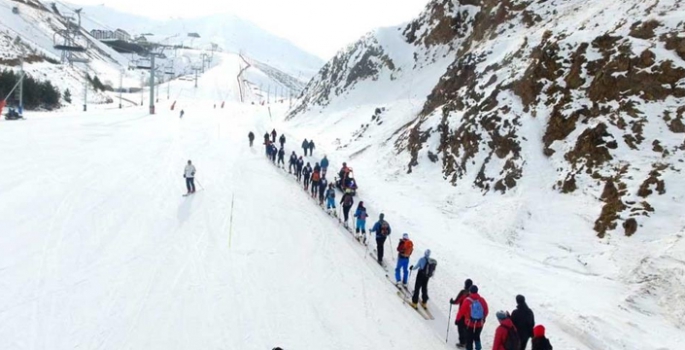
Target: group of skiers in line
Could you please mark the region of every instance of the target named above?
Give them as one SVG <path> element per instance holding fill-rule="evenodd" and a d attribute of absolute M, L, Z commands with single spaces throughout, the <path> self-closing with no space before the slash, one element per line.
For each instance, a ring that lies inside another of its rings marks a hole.
<path fill-rule="evenodd" d="M 516 296 L 517 308 L 511 313 L 499 310 L 496 314 L 499 324 L 494 339 L 493 350 L 525 350 L 531 337 L 532 350 L 553 350 L 550 342 L 545 336 L 545 328 L 541 325 L 535 325 L 534 314 L 526 303 L 524 295 Z M 488 314 L 488 305 L 485 299 L 480 296 L 478 287 L 469 278 L 455 299 L 450 299 L 450 304 L 459 306 L 455 321 L 460 336 L 456 347 L 470 350 L 482 350 L 480 336 Z M 411 303 L 412 308 L 418 308 L 419 298 L 424 309 L 428 300 L 428 282 L 433 275 L 437 266 L 437 261 L 431 257 L 431 249 L 426 249 L 423 256 L 413 265 L 408 265 L 415 246 L 406 232 L 397 244 L 397 262 L 395 268 L 395 281 L 398 286 L 407 287 L 410 271 L 416 271 L 416 278 Z M 325 155 L 313 168 L 293 151 L 289 160 L 289 173 L 294 175 L 298 182 L 303 182 L 304 189 L 323 206 L 325 201 L 325 209 L 334 215 L 336 210 L 336 192 L 333 183 L 329 183 L 326 178 L 329 161 Z M 375 233 L 377 262 L 383 266 L 384 249 L 385 243 L 392 231 L 382 212 L 368 233 Z M 273 129 L 270 141 L 268 132 L 264 135 L 266 154 L 275 164 L 278 156 L 278 166 L 283 165 L 285 136 L 281 135 L 279 139 L 281 146 L 278 150 L 274 145 L 277 134 Z M 363 201 L 359 201 L 354 214 L 355 222 L 355 237 L 364 244 L 368 245 L 366 230 L 367 211 Z M 339 203 L 343 212 L 342 222 L 348 229 L 349 214 L 354 204 L 354 192 L 349 188 L 344 188 L 345 181 L 341 181 L 343 194 Z M 351 171 L 344 162 L 339 174 L 339 179 L 345 179 Z M 305 153 L 313 149 L 313 142 L 305 140 L 302 147 Z M 249 137 L 251 146 L 254 136 L 251 131 Z"/>
<path fill-rule="evenodd" d="M 333 183 L 329 183 L 326 177 L 330 163 L 326 155 L 312 167 L 309 161 L 305 163 L 303 156 L 298 156 L 294 151 L 290 154 L 288 171 L 293 174 L 298 182 L 303 182 L 304 190 L 310 192 L 313 199 L 318 199 L 320 205 L 324 207 L 331 214 L 336 215 L 336 191 Z M 398 256 L 395 276 L 398 285 L 401 279 L 406 287 L 409 271 L 417 271 L 416 280 L 411 306 L 417 309 L 420 295 L 424 308 L 428 298 L 427 286 L 438 262 L 430 257 L 430 249 L 426 250 L 423 257 L 419 259 L 415 265 L 409 266 L 409 258 L 413 250 L 413 244 L 405 232 L 397 247 Z M 337 203 L 341 205 L 342 213 L 341 220 L 345 228 L 349 228 L 350 213 L 354 204 L 354 199 L 356 184 L 351 174 L 351 168 L 344 162 L 338 174 L 340 180 L 339 187 L 343 193 L 341 200 Z M 385 244 L 392 231 L 390 225 L 385 219 L 385 215 L 381 214 L 368 233 L 375 233 L 377 262 L 383 266 L 384 250 Z M 282 134 L 279 139 L 281 146 L 278 150 L 274 145 L 277 135 L 274 129 L 269 136 L 268 132 L 264 136 L 265 153 L 271 161 L 279 166 L 284 165 L 284 150 L 285 138 Z M 364 202 L 360 200 L 354 212 L 356 239 L 368 246 L 366 223 L 368 215 Z M 309 149 L 312 156 L 313 142 L 305 140 L 302 145 L 305 152 Z M 254 136 L 251 131 L 248 136 L 251 144 Z M 399 276 L 402 271 L 405 277 Z"/>
<path fill-rule="evenodd" d="M 545 335 L 545 327 L 541 325 L 536 325 L 533 311 L 529 308 L 523 295 L 516 295 L 516 309 L 511 312 L 505 311 L 496 311 L 496 317 L 499 323 L 495 333 L 492 350 L 525 350 L 529 341 L 531 341 L 532 350 L 553 350 L 552 346 Z M 458 348 L 482 350 L 480 336 L 489 312 L 487 301 L 479 293 L 479 289 L 470 279 L 466 279 L 463 288 L 454 299 L 450 299 L 450 305 L 457 305 L 458 310 L 455 320 L 459 335 Z"/>

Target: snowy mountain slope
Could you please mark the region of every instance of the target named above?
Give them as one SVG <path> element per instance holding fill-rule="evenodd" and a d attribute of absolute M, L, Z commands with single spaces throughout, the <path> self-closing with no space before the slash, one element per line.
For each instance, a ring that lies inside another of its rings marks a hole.
<path fill-rule="evenodd" d="M 302 50 L 290 42 L 266 31 L 251 22 L 230 14 L 221 14 L 191 19 L 176 18 L 163 21 L 157 21 L 134 15 L 125 13 L 101 5 L 99 6 L 84 6 L 85 15 L 94 19 L 84 21 L 84 27 L 88 29 L 102 29 L 103 25 L 113 29 L 121 28 L 134 33 L 154 33 L 155 37 L 164 38 L 169 36 L 180 35 L 173 40 L 179 41 L 183 39 L 186 45 L 190 45 L 190 39 L 186 34 L 191 32 L 198 33 L 201 37 L 193 42 L 195 46 L 212 43 L 216 43 L 226 51 L 243 54 L 285 72 L 299 80 L 305 81 L 314 75 L 324 62 L 319 58 Z"/>
<path fill-rule="evenodd" d="M 436 282 L 438 291 L 446 298 L 467 274 L 488 281 L 493 297 L 508 304 L 522 290 L 537 297 L 539 309 L 568 348 L 678 348 L 682 338 L 685 278 L 682 211 L 685 188 L 681 184 L 683 137 L 680 123 L 685 87 L 685 57 L 682 19 L 685 12 L 679 1 L 454 1 L 432 1 L 418 18 L 407 25 L 375 31 L 339 53 L 309 83 L 301 99 L 289 113 L 287 127 L 294 128 L 301 137 L 316 135 L 321 151 L 354 165 L 366 198 L 396 215 L 401 223 L 416 230 L 420 243 L 427 243 L 448 258 L 449 282 Z M 579 295 L 591 295 L 597 300 L 582 306 Z M 659 329 L 659 345 L 644 335 Z M 491 256 L 507 255 L 506 265 Z M 563 290 L 559 276 L 571 283 Z M 596 334 L 593 329 L 611 330 Z"/>
<path fill-rule="evenodd" d="M 248 148 L 246 134 L 252 129 L 258 134 L 272 126 L 265 107 L 228 103 L 225 109 L 212 109 L 216 96 L 235 92 L 223 75 L 235 73 L 236 63 L 225 61 L 200 79 L 198 89 L 183 89 L 177 100 L 187 114 L 180 120 L 176 111 L 160 110 L 157 116 L 148 116 L 144 106 L 123 111 L 101 111 L 94 117 L 71 113 L 38 113 L 22 123 L 5 123 L 0 130 L 0 139 L 7 141 L 0 182 L 0 227 L 0 349 L 71 349 L 75 348 L 122 349 L 160 348 L 169 349 L 268 349 L 278 346 L 289 349 L 448 349 L 416 313 L 403 305 L 374 262 L 350 247 L 345 231 L 312 203 L 293 181 L 266 161 L 260 148 Z M 188 158 L 197 165 L 198 193 L 184 199 L 181 173 Z"/>

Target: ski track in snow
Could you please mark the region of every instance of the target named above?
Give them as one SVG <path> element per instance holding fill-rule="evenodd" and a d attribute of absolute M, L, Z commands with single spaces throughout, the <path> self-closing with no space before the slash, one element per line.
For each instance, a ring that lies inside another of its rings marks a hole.
<path fill-rule="evenodd" d="M 272 125 L 267 108 L 228 102 L 225 109 L 213 108 L 215 96 L 238 96 L 234 78 L 239 65 L 228 62 L 209 71 L 200 80 L 200 89 L 186 91 L 182 83 L 172 85 L 174 90 L 182 90 L 175 112 L 160 102 L 157 115 L 148 117 L 142 108 L 78 113 L 27 113 L 27 120 L 20 123 L 1 123 L 0 138 L 9 145 L 0 168 L 0 209 L 5 214 L 0 221 L 3 233 L 0 239 L 0 349 L 193 349 L 269 349 L 279 345 L 286 349 L 449 349 L 427 323 L 393 296 L 394 290 L 365 249 L 298 186 L 292 177 L 268 163 L 258 142 L 253 149 L 247 145 L 247 132 L 252 129 L 258 136 Z M 186 160 L 191 158 L 198 169 L 195 195 L 181 197 L 185 185 L 181 176 Z M 187 112 L 183 120 L 177 117 L 180 108 Z M 230 198 L 235 197 L 232 223 Z"/>

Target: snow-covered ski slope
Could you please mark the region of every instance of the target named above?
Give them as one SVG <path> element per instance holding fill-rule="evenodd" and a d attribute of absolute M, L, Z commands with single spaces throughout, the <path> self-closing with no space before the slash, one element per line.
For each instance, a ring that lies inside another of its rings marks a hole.
<path fill-rule="evenodd" d="M 339 225 L 317 207 L 289 177 L 266 161 L 258 141 L 253 149 L 247 146 L 247 133 L 252 129 L 259 136 L 272 125 L 266 107 L 228 103 L 225 109 L 213 108 L 216 95 L 234 94 L 220 71 L 232 72 L 233 66 L 222 65 L 202 76 L 197 93 L 185 88 L 177 103 L 185 109 L 185 117 L 179 120 L 177 111 L 159 107 L 157 116 L 148 116 L 146 107 L 87 113 L 29 113 L 27 121 L 1 123 L 0 136 L 3 143 L 0 184 L 0 349 L 267 349 L 279 346 L 287 349 L 446 349 L 441 336 L 395 296 L 395 288 L 388 284 L 379 267 L 354 246 Z M 182 169 L 189 158 L 197 165 L 198 193 L 184 199 Z"/>

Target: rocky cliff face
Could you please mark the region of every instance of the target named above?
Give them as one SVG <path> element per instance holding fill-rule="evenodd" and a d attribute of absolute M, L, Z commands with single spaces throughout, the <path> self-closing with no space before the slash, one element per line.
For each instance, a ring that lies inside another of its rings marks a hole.
<path fill-rule="evenodd" d="M 600 237 L 615 231 L 629 236 L 638 233 L 642 225 L 663 203 L 655 198 L 667 196 L 670 185 L 666 178 L 676 179 L 682 168 L 685 126 L 685 41 L 683 16 L 685 12 L 678 1 L 605 1 L 600 5 L 593 1 L 471 0 L 436 0 L 414 21 L 393 30 L 401 34 L 403 49 L 379 39 L 379 32 L 370 34 L 341 52 L 322 69 L 305 90 L 299 103 L 291 112 L 290 118 L 297 118 L 309 109 L 326 107 L 334 99 L 361 93 L 354 90 L 357 84 L 381 79 L 400 80 L 409 70 L 421 75 L 438 62 L 450 60 L 449 66 L 434 77 L 419 113 L 399 130 L 394 141 L 398 152 L 411 155 L 407 171 L 436 162 L 441 165 L 444 179 L 456 186 L 474 186 L 484 193 L 505 193 L 516 187 L 522 177 L 535 175 L 536 170 L 527 166 L 531 157 L 541 157 L 555 168 L 556 178 L 538 184 L 563 193 L 580 192 L 597 198 L 602 204 L 601 213 L 595 218 L 594 229 Z"/>

